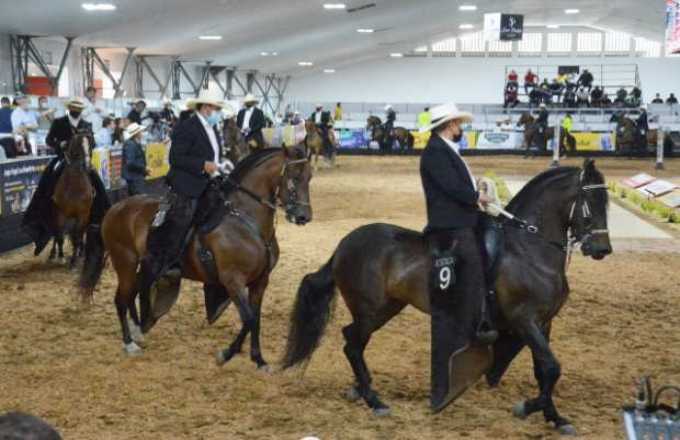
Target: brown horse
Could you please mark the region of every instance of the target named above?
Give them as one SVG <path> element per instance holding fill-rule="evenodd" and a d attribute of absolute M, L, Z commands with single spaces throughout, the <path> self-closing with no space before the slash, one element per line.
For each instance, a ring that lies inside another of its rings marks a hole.
<path fill-rule="evenodd" d="M 376 116 L 368 116 L 366 123 L 366 129 L 371 132 L 371 139 L 376 142 L 382 145 L 383 144 L 388 133 L 385 132 L 383 124 L 380 118 Z M 394 127 L 392 130 L 392 135 L 399 143 L 401 149 L 406 149 L 411 150 L 413 148 L 415 140 L 410 131 L 402 127 Z"/>
<path fill-rule="evenodd" d="M 547 127 L 544 138 L 540 139 L 539 127 L 535 123 L 536 119 L 528 112 L 523 112 L 517 123 L 518 128 L 524 126 L 524 138 L 523 147 L 528 152 L 532 146 L 541 141 L 539 147 L 542 151 L 546 151 L 548 142 L 556 137 L 554 127 Z"/>
<path fill-rule="evenodd" d="M 235 118 L 229 118 L 224 121 L 223 135 L 225 147 L 227 151 L 227 157 L 234 165 L 249 154 L 249 147 L 237 125 Z"/>
<path fill-rule="evenodd" d="M 259 368 L 267 365 L 260 352 L 260 309 L 271 271 L 278 261 L 279 251 L 275 228 L 276 202 L 280 203 L 285 210 L 287 220 L 302 226 L 312 220 L 312 212 L 309 200 L 309 184 L 311 172 L 304 147 L 297 146 L 289 148 L 275 148 L 256 151 L 238 163 L 233 171 L 219 186 L 221 194 L 231 203 L 231 210 L 221 220 L 216 228 L 204 234 L 192 233 L 183 258 L 183 277 L 204 283 L 207 309 L 210 298 L 220 300 L 209 318 L 209 324 L 217 320 L 230 301 L 237 306 L 243 325 L 238 337 L 228 348 L 218 353 L 218 364 L 224 364 L 240 351 L 245 338 L 251 332 L 251 358 Z M 137 269 L 145 252 L 149 229 L 159 206 L 159 200 L 146 196 L 135 196 L 118 203 L 106 215 L 102 225 L 100 246 L 85 258 L 93 263 L 87 264 L 82 273 L 81 284 L 85 295 L 90 295 L 100 276 L 104 261 L 104 248 L 109 254 L 118 278 L 115 303 L 121 326 L 126 353 L 138 354 L 142 351 L 133 339 L 126 314 L 131 315 L 137 340 L 140 324 L 135 306 Z M 208 270 L 199 257 L 200 248 L 209 251 L 214 261 L 214 270 Z"/>
<path fill-rule="evenodd" d="M 658 139 L 658 130 L 654 129 L 649 130 L 643 135 L 634 120 L 626 116 L 620 116 L 617 118 L 616 135 L 616 141 L 615 150 L 622 153 L 636 151 L 641 153 L 646 152 L 649 146 L 656 147 Z"/>
<path fill-rule="evenodd" d="M 64 257 L 63 251 L 64 233 L 68 234 L 73 248 L 73 254 L 68 265 L 72 268 L 76 265 L 78 257 L 82 255 L 83 247 L 83 237 L 89 222 L 92 204 L 94 199 L 94 189 L 89 179 L 90 159 L 90 147 L 92 140 L 88 135 L 80 134 L 73 137 L 65 153 L 65 168 L 57 182 L 52 199 L 55 207 L 55 213 L 54 224 L 56 233 L 49 259 L 54 259 L 57 255 L 60 259 Z"/>
<path fill-rule="evenodd" d="M 495 264 L 495 291 L 499 310 L 497 324 L 501 335 L 491 351 L 486 347 L 473 345 L 463 351 L 463 364 L 450 360 L 452 391 L 444 402 L 432 408 L 438 412 L 458 397 L 485 372 L 489 385 L 496 386 L 512 361 L 525 345 L 530 348 L 534 359 L 534 373 L 539 385 L 540 395 L 517 406 L 514 413 L 520 417 L 539 411 L 564 434 L 575 433 L 570 423 L 559 415 L 552 400 L 553 389 L 560 376 L 560 365 L 549 345 L 551 323 L 567 299 L 569 292 L 566 271 L 570 245 L 580 241 L 583 254 L 599 261 L 611 252 L 607 224 L 607 192 L 604 179 L 591 160 L 586 160 L 583 168 L 569 167 L 554 168 L 533 178 L 508 205 L 507 210 L 525 221 L 503 223 L 505 237 Z M 330 260 L 317 272 L 306 275 L 301 282 L 293 312 L 283 367 L 287 368 L 308 361 L 316 348 L 331 315 L 331 304 L 337 288 L 352 316 L 353 322 L 342 329 L 346 343 L 344 349 L 357 381 L 350 391 L 352 399 L 362 398 L 377 415 L 385 415 L 389 410 L 371 387 L 371 377 L 362 354 L 372 335 L 410 304 L 425 313 L 431 313 L 428 286 L 432 263 L 426 240 L 421 233 L 386 224 L 360 226 L 341 241 Z"/>
<path fill-rule="evenodd" d="M 320 155 L 323 155 L 327 166 L 332 167 L 335 165 L 335 151 L 326 152 L 324 140 L 321 131 L 312 120 L 305 120 L 305 126 L 306 136 L 304 142 L 309 152 L 310 162 L 313 154 L 314 158 L 313 163 L 314 172 L 318 170 L 318 160 Z M 329 126 L 328 132 L 329 140 L 332 145 L 337 146 L 337 143 L 334 130 Z"/>

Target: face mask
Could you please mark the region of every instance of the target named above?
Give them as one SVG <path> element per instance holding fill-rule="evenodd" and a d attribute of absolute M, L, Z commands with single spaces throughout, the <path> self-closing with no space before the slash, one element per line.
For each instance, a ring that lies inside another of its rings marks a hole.
<path fill-rule="evenodd" d="M 207 121 L 209 125 L 214 126 L 218 124 L 220 120 L 220 114 L 217 112 L 213 112 L 206 118 L 206 122 Z"/>
<path fill-rule="evenodd" d="M 463 134 L 463 130 L 461 127 L 460 132 L 458 135 L 454 135 L 453 138 L 453 142 L 458 143 L 460 142 L 462 138 L 464 133 Z"/>
<path fill-rule="evenodd" d="M 76 111 L 70 110 L 69 113 L 72 118 L 77 120 L 80 117 L 81 113 L 80 111 Z"/>

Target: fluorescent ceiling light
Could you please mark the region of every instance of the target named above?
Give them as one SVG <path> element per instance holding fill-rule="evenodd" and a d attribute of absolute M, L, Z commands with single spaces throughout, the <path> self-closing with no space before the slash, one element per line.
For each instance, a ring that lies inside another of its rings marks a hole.
<path fill-rule="evenodd" d="M 116 10 L 116 6 L 110 3 L 84 3 L 80 6 L 87 11 L 112 11 Z"/>
<path fill-rule="evenodd" d="M 260 55 L 263 56 L 269 56 L 269 53 L 267 52 L 261 52 Z"/>
<path fill-rule="evenodd" d="M 327 74 L 331 74 L 336 72 L 335 69 L 324 69 L 324 71 L 323 72 Z"/>
<path fill-rule="evenodd" d="M 477 10 L 477 6 L 475 5 L 463 5 L 459 6 L 459 8 L 460 11 L 475 11 Z"/>
<path fill-rule="evenodd" d="M 461 24 L 459 27 L 459 29 L 465 30 L 468 29 L 474 29 L 474 25 L 470 24 Z"/>
<path fill-rule="evenodd" d="M 341 10 L 346 9 L 346 5 L 343 3 L 326 3 L 323 5 L 324 9 L 331 10 Z"/>
<path fill-rule="evenodd" d="M 278 52 L 272 52 L 271 55 L 274 56 L 278 56 Z"/>
<path fill-rule="evenodd" d="M 578 9 L 565 9 L 565 14 L 576 14 L 580 13 L 580 10 Z"/>
<path fill-rule="evenodd" d="M 561 27 L 558 25 L 547 25 L 546 28 L 551 29 L 558 29 Z"/>
<path fill-rule="evenodd" d="M 374 31 L 374 29 L 364 28 L 360 28 L 356 30 L 358 31 L 356 32 L 361 33 L 373 33 Z"/>
<path fill-rule="evenodd" d="M 297 63 L 299 64 L 297 65 L 304 67 L 308 67 L 313 66 L 313 63 L 308 61 L 302 61 Z"/>
<path fill-rule="evenodd" d="M 201 40 L 221 40 L 222 38 L 222 36 L 218 35 L 204 35 L 197 37 Z"/>
<path fill-rule="evenodd" d="M 403 54 L 401 53 L 392 53 L 391 52 L 390 57 L 395 58 L 402 58 L 403 56 Z"/>

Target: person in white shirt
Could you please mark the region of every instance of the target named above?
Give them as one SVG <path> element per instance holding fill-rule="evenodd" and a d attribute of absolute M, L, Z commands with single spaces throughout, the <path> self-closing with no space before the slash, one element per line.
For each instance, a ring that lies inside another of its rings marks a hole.
<path fill-rule="evenodd" d="M 15 99 L 18 106 L 13 110 L 11 118 L 14 133 L 25 134 L 30 131 L 35 131 L 38 127 L 37 116 L 35 112 L 29 109 L 29 99 L 23 96 L 19 96 Z"/>
<path fill-rule="evenodd" d="M 85 107 L 82 113 L 83 119 L 90 124 L 96 130 L 102 126 L 103 119 L 105 115 L 105 111 L 101 103 L 97 101 L 96 90 L 93 86 L 87 88 L 85 95 L 86 99 L 84 101 Z"/>
<path fill-rule="evenodd" d="M 102 126 L 97 131 L 95 135 L 96 146 L 99 148 L 111 148 L 113 145 L 113 135 L 115 127 L 115 123 L 113 119 L 108 117 L 105 117 L 102 122 Z"/>

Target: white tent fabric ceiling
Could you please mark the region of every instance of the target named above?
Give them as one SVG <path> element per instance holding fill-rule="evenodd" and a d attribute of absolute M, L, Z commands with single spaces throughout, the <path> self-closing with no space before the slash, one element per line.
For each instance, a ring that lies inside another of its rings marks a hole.
<path fill-rule="evenodd" d="M 615 1 L 569 0 L 562 1 L 518 0 L 345 0 L 349 9 L 372 3 L 376 5 L 356 12 L 324 10 L 322 0 L 109 0 L 118 7 L 114 12 L 87 12 L 82 9 L 80 0 L 0 0 L 0 32 L 46 36 L 77 36 L 76 44 L 103 47 L 136 47 L 138 53 L 175 55 L 198 60 L 212 60 L 217 64 L 236 66 L 278 73 L 295 73 L 305 69 L 298 66 L 298 61 L 312 61 L 316 68 L 333 68 L 387 56 L 391 52 L 408 51 L 426 42 L 457 35 L 460 24 L 470 23 L 480 30 L 485 12 L 524 13 L 526 26 L 540 26 L 551 24 L 589 26 L 623 32 L 660 41 L 663 37 L 664 1 L 619 0 Z M 462 12 L 457 9 L 460 4 L 477 4 L 477 12 Z M 220 41 L 201 41 L 198 35 L 222 35 Z M 370 28 L 378 30 L 371 34 L 358 34 L 357 28 Z M 579 8 L 581 14 L 565 15 L 565 8 Z M 262 52 L 277 52 L 279 56 L 261 56 Z"/>

